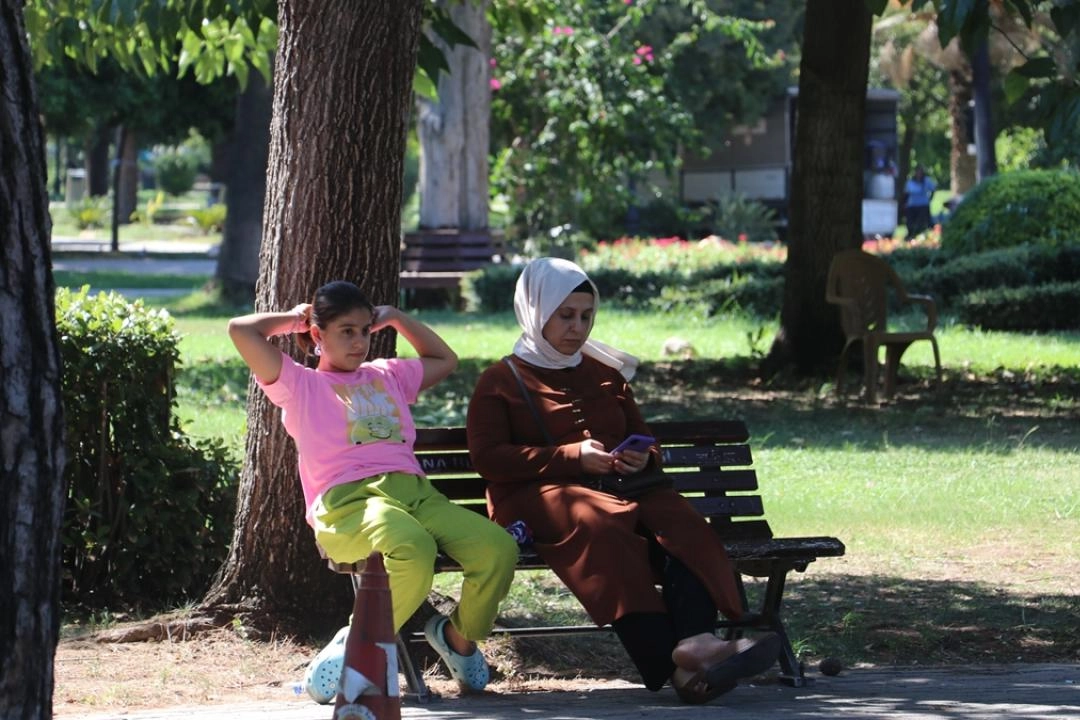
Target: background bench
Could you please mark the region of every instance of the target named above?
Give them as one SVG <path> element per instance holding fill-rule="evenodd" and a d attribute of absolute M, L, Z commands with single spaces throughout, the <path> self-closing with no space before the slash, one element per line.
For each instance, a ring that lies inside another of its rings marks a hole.
<path fill-rule="evenodd" d="M 793 570 L 803 572 L 816 558 L 843 556 L 846 547 L 840 540 L 830 537 L 775 538 L 766 520 L 749 446 L 747 429 L 741 421 L 712 421 L 708 422 L 657 422 L 648 424 L 662 448 L 663 466 L 679 491 L 721 532 L 728 552 L 738 571 L 736 578 L 746 612 L 740 621 L 719 620 L 718 625 L 730 637 L 744 630 L 774 631 L 782 638 L 781 681 L 797 687 L 808 683 L 788 637 L 781 616 L 781 605 L 787 574 Z M 422 467 L 434 485 L 451 499 L 486 515 L 485 483 L 474 471 L 467 452 L 465 428 L 419 428 L 415 448 Z M 429 696 L 411 645 L 426 642 L 422 632 L 403 632 L 399 639 L 400 663 L 409 685 L 423 703 Z M 611 631 L 591 625 L 572 626 L 496 628 L 492 634 L 520 636 L 545 636 Z M 765 588 L 757 607 L 750 607 L 742 575 L 765 578 Z M 543 569 L 548 566 L 528 547 L 522 547 L 518 564 L 518 569 Z M 436 561 L 436 571 L 460 571 L 459 565 L 441 554 Z M 334 567 L 340 571 L 351 571 L 352 566 Z"/>
<path fill-rule="evenodd" d="M 435 229 L 405 233 L 402 241 L 399 286 L 404 291 L 440 289 L 458 293 L 461 279 L 469 272 L 480 269 L 492 263 L 501 252 L 502 239 L 500 234 L 485 230 L 475 231 L 465 231 L 454 229 Z"/>

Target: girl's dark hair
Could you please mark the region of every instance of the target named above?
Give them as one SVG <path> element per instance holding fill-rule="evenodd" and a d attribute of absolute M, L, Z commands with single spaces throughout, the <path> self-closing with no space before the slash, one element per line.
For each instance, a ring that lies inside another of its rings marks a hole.
<path fill-rule="evenodd" d="M 594 289 L 592 284 L 589 280 L 585 280 L 571 291 L 572 293 L 577 292 L 587 293 L 591 295 L 595 295 Z"/>
<path fill-rule="evenodd" d="M 312 306 L 310 323 L 323 330 L 335 319 L 354 310 L 365 309 L 373 313 L 375 308 L 363 291 L 353 283 L 346 281 L 333 281 L 322 286 L 315 293 L 311 302 Z M 306 355 L 312 352 L 314 344 L 310 332 L 295 335 L 296 341 Z"/>

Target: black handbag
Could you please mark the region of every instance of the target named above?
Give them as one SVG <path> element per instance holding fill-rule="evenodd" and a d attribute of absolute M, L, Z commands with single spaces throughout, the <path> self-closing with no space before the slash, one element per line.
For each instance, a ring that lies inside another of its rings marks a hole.
<path fill-rule="evenodd" d="M 626 499 L 637 499 L 655 490 L 665 488 L 671 488 L 673 484 L 670 478 L 659 468 L 647 468 L 639 473 L 628 476 L 614 474 L 586 476 L 596 480 L 596 489 Z"/>
<path fill-rule="evenodd" d="M 622 498 L 634 500 L 654 490 L 673 487 L 672 481 L 660 468 L 652 467 L 633 475 L 625 476 L 614 474 L 596 475 L 588 474 L 584 475 L 582 485 Z M 508 355 L 502 359 L 509 367 L 517 382 L 526 404 L 548 445 L 555 444 L 541 418 L 513 360 Z"/>

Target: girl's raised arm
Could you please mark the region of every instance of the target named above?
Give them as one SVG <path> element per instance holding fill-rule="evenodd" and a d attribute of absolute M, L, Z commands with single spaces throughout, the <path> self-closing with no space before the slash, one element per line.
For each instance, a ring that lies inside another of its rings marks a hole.
<path fill-rule="evenodd" d="M 424 368 L 421 390 L 431 387 L 449 375 L 457 366 L 457 356 L 449 346 L 437 333 L 424 323 L 395 307 L 387 305 L 375 307 L 372 325 L 372 333 L 387 327 L 392 327 L 407 340 L 417 352 Z"/>
<path fill-rule="evenodd" d="M 281 352 L 276 346 L 269 342 L 268 338 L 277 335 L 307 331 L 311 305 L 303 303 L 288 311 L 249 314 L 231 319 L 228 324 L 228 333 L 242 358 L 259 380 L 266 384 L 271 384 L 278 379 L 281 369 Z"/>

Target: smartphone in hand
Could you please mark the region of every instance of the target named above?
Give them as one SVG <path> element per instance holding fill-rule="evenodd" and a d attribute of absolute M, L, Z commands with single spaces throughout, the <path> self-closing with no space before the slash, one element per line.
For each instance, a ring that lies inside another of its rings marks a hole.
<path fill-rule="evenodd" d="M 637 434 L 631 434 L 623 441 L 609 452 L 616 453 L 625 450 L 630 450 L 638 452 L 646 452 L 656 441 L 654 437 Z"/>

